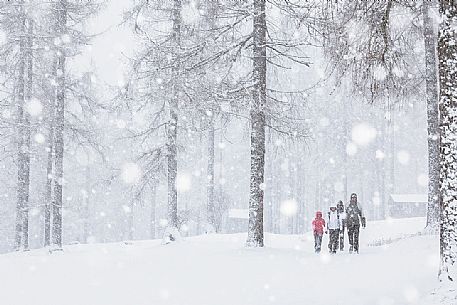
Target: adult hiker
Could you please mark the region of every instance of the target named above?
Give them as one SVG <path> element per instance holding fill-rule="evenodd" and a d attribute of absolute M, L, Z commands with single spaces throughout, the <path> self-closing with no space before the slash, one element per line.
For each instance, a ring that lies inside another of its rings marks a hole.
<path fill-rule="evenodd" d="M 340 220 L 341 224 L 341 228 L 339 232 L 339 247 L 340 251 L 343 251 L 344 249 L 344 232 L 346 225 L 345 218 L 346 220 L 346 216 L 344 204 L 341 200 L 337 203 L 337 210 L 338 216 Z"/>
<path fill-rule="evenodd" d="M 350 247 L 349 251 L 350 253 L 354 252 L 358 253 L 359 249 L 359 239 L 360 223 L 364 229 L 366 226 L 366 220 L 363 215 L 362 208 L 358 205 L 357 196 L 354 192 L 351 196 L 349 205 L 346 208 L 346 219 L 345 221 L 347 229 Z"/>

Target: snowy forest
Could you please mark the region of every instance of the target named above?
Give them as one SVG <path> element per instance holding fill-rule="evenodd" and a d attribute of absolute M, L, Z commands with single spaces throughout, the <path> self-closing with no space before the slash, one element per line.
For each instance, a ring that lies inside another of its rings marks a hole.
<path fill-rule="evenodd" d="M 8 0 L 0 0 L 0 258 L 0 305 L 134 305 L 159 304 L 192 305 L 339 304 L 344 305 L 457 304 L 457 49 L 457 2 L 452 0 Z"/>

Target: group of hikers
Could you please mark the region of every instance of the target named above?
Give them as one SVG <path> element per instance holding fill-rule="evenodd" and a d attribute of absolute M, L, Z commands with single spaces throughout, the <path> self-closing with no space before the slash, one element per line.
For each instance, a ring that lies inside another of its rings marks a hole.
<path fill-rule="evenodd" d="M 366 220 L 362 212 L 362 208 L 358 205 L 357 196 L 354 192 L 350 197 L 350 201 L 346 208 L 341 200 L 336 205 L 332 205 L 327 215 L 327 221 L 323 218 L 323 214 L 320 210 L 316 212 L 316 217 L 312 222 L 315 244 L 315 252 L 320 254 L 322 241 L 324 233 L 329 234 L 329 252 L 333 254 L 337 252 L 338 249 L 343 252 L 344 248 L 344 230 L 347 229 L 348 238 L 350 246 L 349 251 L 351 253 L 353 252 L 358 253 L 359 249 L 359 238 L 360 224 L 364 229 L 366 226 Z"/>

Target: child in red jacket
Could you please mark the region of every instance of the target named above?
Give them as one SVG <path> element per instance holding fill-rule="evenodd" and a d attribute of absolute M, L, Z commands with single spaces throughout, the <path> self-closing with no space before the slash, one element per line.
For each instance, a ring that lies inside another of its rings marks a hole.
<path fill-rule="evenodd" d="M 322 239 L 324 233 L 325 221 L 322 216 L 322 212 L 321 211 L 317 211 L 316 213 L 316 217 L 312 222 L 315 244 L 315 251 L 316 253 L 320 253 L 321 249 Z"/>

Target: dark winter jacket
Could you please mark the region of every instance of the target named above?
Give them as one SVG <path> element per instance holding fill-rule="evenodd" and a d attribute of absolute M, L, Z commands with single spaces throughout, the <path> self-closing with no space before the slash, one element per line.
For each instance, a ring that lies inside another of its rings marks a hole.
<path fill-rule="evenodd" d="M 360 222 L 361 222 L 363 227 L 365 227 L 366 223 L 365 217 L 363 216 L 362 209 L 355 203 L 349 203 L 349 204 L 346 208 L 346 217 L 345 222 L 348 227 L 351 226 L 360 226 Z"/>
<path fill-rule="evenodd" d="M 343 202 L 339 201 L 337 205 L 337 210 L 338 214 L 344 213 L 344 206 Z"/>
<path fill-rule="evenodd" d="M 342 201 L 339 201 L 337 205 L 337 212 L 343 228 L 346 226 L 346 222 L 345 221 L 346 217 L 344 205 Z"/>

